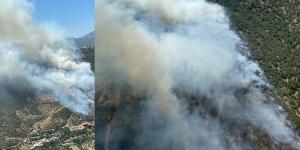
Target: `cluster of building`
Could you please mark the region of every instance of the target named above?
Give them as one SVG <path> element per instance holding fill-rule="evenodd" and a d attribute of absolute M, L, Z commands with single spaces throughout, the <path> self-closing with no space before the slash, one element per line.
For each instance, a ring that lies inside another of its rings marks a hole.
<path fill-rule="evenodd" d="M 84 122 L 79 125 L 75 126 L 73 126 L 67 125 L 67 126 L 71 131 L 78 130 L 88 129 L 92 129 L 94 125 L 94 122 Z"/>
<path fill-rule="evenodd" d="M 59 142 L 62 140 L 59 134 L 55 133 L 55 130 L 53 129 L 49 129 L 51 130 L 36 130 L 30 133 L 24 141 L 24 143 L 31 145 L 32 145 L 31 149 L 33 149 L 37 147 L 41 147 L 48 143 L 52 143 Z"/>
<path fill-rule="evenodd" d="M 70 133 L 73 131 L 83 130 L 92 129 L 94 126 L 94 122 L 89 122 L 87 121 L 80 124 L 81 125 L 74 126 L 68 125 L 61 129 L 65 129 L 66 130 L 56 131 L 55 129 L 45 130 L 36 130 L 30 133 L 24 141 L 24 143 L 31 145 L 32 145 L 31 149 L 35 149 L 37 147 L 42 147 L 46 145 L 47 144 L 56 143 L 60 143 L 64 141 L 64 137 L 62 136 L 66 136 L 66 133 L 61 133 L 64 131 L 69 131 Z"/>

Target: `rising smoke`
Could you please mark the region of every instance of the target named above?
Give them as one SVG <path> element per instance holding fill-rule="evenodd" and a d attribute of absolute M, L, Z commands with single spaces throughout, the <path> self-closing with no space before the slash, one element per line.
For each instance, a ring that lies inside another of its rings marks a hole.
<path fill-rule="evenodd" d="M 202 0 L 96 0 L 96 61 L 97 89 L 113 84 L 115 86 L 128 84 L 133 90 L 135 96 L 147 95 L 146 104 L 143 108 L 143 118 L 134 125 L 136 131 L 140 131 L 129 149 L 176 149 L 181 150 L 218 149 L 254 149 L 255 145 L 244 138 L 239 133 L 235 133 L 234 128 L 238 128 L 236 124 L 261 130 L 267 134 L 272 141 L 291 145 L 295 148 L 299 148 L 298 138 L 290 126 L 282 109 L 272 98 L 272 87 L 267 83 L 262 71 L 256 63 L 250 59 L 248 52 L 239 36 L 230 28 L 230 22 L 222 6 Z M 191 102 L 193 100 L 187 97 L 199 97 L 197 106 Z M 235 129 L 247 133 L 251 129 Z M 110 137 L 113 144 L 115 137 Z M 129 136 L 125 138 L 133 138 Z"/>
<path fill-rule="evenodd" d="M 30 96 L 38 96 L 43 94 L 47 94 L 54 97 L 63 105 L 75 112 L 85 115 L 92 113 L 92 108 L 94 104 L 94 76 L 89 63 L 79 61 L 80 57 L 74 46 L 67 41 L 62 31 L 53 25 L 45 24 L 41 25 L 35 22 L 31 15 L 34 10 L 34 6 L 32 2 L 25 0 L 0 0 L 0 63 L 1 67 L 0 72 L 0 77 L 1 99 L 5 101 L 8 96 L 11 99 L 21 98 L 26 100 L 25 93 L 30 93 Z M 24 95 L 24 97 L 17 97 L 17 95 Z"/>

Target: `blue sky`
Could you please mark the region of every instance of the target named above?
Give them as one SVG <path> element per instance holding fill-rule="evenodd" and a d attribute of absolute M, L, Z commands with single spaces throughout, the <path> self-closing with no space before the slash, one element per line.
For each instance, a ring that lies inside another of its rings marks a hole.
<path fill-rule="evenodd" d="M 40 23 L 53 23 L 57 25 L 63 29 L 66 33 L 67 38 L 68 37 L 78 37 L 90 32 L 94 30 L 94 13 L 94 0 L 33 0 L 33 1 L 35 5 L 34 18 Z"/>

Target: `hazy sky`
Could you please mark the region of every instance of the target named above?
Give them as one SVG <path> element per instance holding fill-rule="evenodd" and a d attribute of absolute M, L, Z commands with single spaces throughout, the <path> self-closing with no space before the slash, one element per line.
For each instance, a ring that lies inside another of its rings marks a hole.
<path fill-rule="evenodd" d="M 36 20 L 41 23 L 46 23 L 48 22 L 56 24 L 60 27 L 65 30 L 67 36 L 70 37 L 78 37 L 94 30 L 94 0 L 32 0 L 35 4 L 35 8 L 34 15 Z"/>

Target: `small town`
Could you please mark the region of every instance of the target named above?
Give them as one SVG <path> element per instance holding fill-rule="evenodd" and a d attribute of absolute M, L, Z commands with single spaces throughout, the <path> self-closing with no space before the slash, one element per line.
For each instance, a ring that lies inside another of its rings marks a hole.
<path fill-rule="evenodd" d="M 36 130 L 32 131 L 23 142 L 23 144 L 30 145 L 32 145 L 30 149 L 35 149 L 39 147 L 51 147 L 51 145 L 54 145 L 58 143 L 63 143 L 64 146 L 68 146 L 70 147 L 73 145 L 81 144 L 81 142 L 80 138 L 84 138 L 84 137 L 89 135 L 89 133 L 93 130 L 95 123 L 93 122 L 86 121 L 82 123 L 81 124 L 72 126 L 73 125 L 67 125 L 58 130 L 53 129 L 45 130 L 46 129 Z"/>

